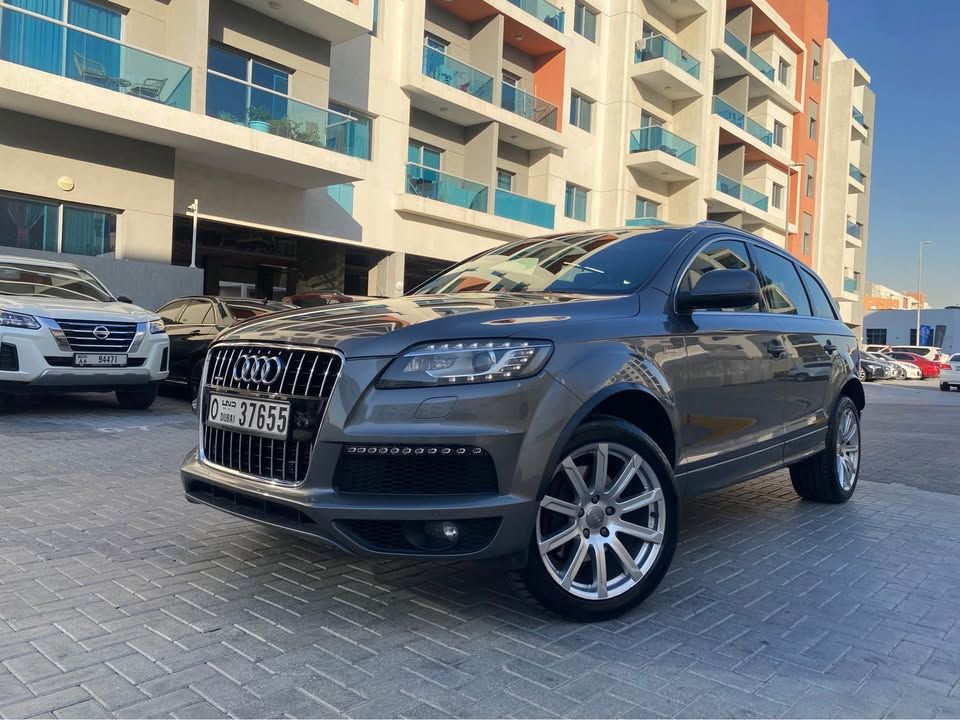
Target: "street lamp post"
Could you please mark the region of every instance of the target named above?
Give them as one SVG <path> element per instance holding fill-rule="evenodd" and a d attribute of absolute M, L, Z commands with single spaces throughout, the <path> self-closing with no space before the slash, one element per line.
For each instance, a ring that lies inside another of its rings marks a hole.
<path fill-rule="evenodd" d="M 192 236 L 192 247 L 190 268 L 196 268 L 197 241 L 198 227 L 199 203 L 199 199 L 195 199 L 192 204 L 188 206 L 187 210 L 192 213 L 193 217 Z"/>
<path fill-rule="evenodd" d="M 919 246 L 918 271 L 917 300 L 917 310 L 916 333 L 915 339 L 917 347 L 921 344 L 920 337 L 922 298 L 922 272 L 923 250 L 924 246 L 933 244 L 933 241 L 922 241 Z"/>

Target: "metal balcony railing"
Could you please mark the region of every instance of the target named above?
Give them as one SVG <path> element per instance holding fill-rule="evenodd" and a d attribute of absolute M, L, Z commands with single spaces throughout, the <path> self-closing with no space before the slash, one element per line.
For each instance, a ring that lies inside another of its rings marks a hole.
<path fill-rule="evenodd" d="M 635 52 L 635 63 L 638 63 L 659 58 L 663 58 L 680 68 L 698 80 L 700 76 L 700 61 L 690 55 L 672 41 L 661 35 L 648 37 L 641 46 L 638 42 Z"/>
<path fill-rule="evenodd" d="M 422 68 L 423 74 L 447 85 L 458 89 L 482 100 L 493 102 L 493 78 L 489 75 L 440 51 L 425 45 Z"/>
<path fill-rule="evenodd" d="M 527 12 L 562 33 L 564 29 L 565 14 L 562 9 L 545 0 L 510 0 L 511 3 Z"/>
<path fill-rule="evenodd" d="M 550 229 L 555 227 L 555 205 L 500 189 L 495 190 L 494 215 Z"/>
<path fill-rule="evenodd" d="M 553 130 L 558 130 L 559 111 L 555 105 L 535 96 L 503 81 L 501 88 L 501 107 Z"/>
<path fill-rule="evenodd" d="M 488 212 L 488 187 L 482 184 L 442 172 L 436 169 L 414 163 L 408 163 L 406 167 L 406 193 L 428 198 L 456 206 L 481 212 Z"/>
<path fill-rule="evenodd" d="M 692 165 L 696 163 L 696 145 L 668 131 L 662 127 L 647 127 L 632 131 L 630 135 L 629 148 L 630 153 L 636 153 L 645 151 L 658 150 L 666 153 Z"/>

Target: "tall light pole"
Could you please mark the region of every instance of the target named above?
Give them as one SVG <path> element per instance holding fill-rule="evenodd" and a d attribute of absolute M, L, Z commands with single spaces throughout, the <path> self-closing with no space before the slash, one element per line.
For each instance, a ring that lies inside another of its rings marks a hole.
<path fill-rule="evenodd" d="M 921 344 L 920 336 L 922 299 L 922 272 L 923 250 L 924 246 L 933 244 L 933 241 L 921 241 L 919 247 L 918 270 L 917 301 L 916 342 L 917 347 Z"/>
<path fill-rule="evenodd" d="M 192 204 L 188 206 L 187 210 L 192 213 L 193 217 L 192 236 L 192 247 L 190 268 L 196 268 L 197 241 L 198 227 L 199 203 L 199 199 L 195 199 Z"/>

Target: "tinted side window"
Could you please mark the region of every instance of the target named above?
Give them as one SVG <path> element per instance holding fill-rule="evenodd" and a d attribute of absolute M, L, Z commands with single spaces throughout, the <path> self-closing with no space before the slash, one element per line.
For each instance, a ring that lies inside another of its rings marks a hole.
<path fill-rule="evenodd" d="M 821 285 L 812 274 L 804 270 L 801 270 L 801 277 L 809 299 L 812 305 L 813 314 L 817 317 L 834 320 L 837 319 L 831 302 Z"/>
<path fill-rule="evenodd" d="M 754 251 L 756 259 L 758 276 L 768 312 L 780 314 L 811 315 L 810 305 L 800 277 L 793 262 L 779 255 L 761 248 L 754 247 Z"/>
<path fill-rule="evenodd" d="M 189 304 L 183 313 L 180 320 L 181 324 L 194 325 L 200 325 L 212 323 L 212 304 L 205 301 L 196 301 Z"/>
<path fill-rule="evenodd" d="M 680 289 L 687 291 L 692 290 L 702 276 L 712 271 L 727 269 L 750 270 L 751 266 L 748 251 L 745 243 L 733 240 L 720 240 L 711 243 L 704 247 L 697 255 L 691 264 L 680 284 Z M 758 305 L 750 307 L 737 308 L 738 312 L 755 312 L 759 310 Z"/>
<path fill-rule="evenodd" d="M 181 312 L 187 301 L 174 301 L 162 307 L 158 310 L 158 314 L 165 324 L 177 324 Z"/>

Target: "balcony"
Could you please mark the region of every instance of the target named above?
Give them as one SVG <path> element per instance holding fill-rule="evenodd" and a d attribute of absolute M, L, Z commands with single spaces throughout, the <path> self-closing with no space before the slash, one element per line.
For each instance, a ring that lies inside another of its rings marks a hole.
<path fill-rule="evenodd" d="M 424 46 L 422 73 L 426 76 L 487 102 L 493 102 L 493 78 L 485 73 L 428 46 Z"/>
<path fill-rule="evenodd" d="M 552 130 L 559 130 L 558 124 L 559 116 L 558 108 L 554 105 L 505 82 L 501 85 L 501 107 L 509 111 Z"/>
<path fill-rule="evenodd" d="M 727 195 L 740 199 L 741 193 L 741 186 L 738 182 L 718 173 L 717 178 L 717 190 Z"/>
<path fill-rule="evenodd" d="M 859 289 L 859 278 L 855 276 L 853 277 L 845 276 L 843 282 L 843 288 L 844 292 L 853 294 L 857 294 Z"/>
<path fill-rule="evenodd" d="M 865 121 L 865 117 L 861 110 L 859 110 L 856 106 L 852 106 L 852 118 L 863 127 L 867 127 Z"/>
<path fill-rule="evenodd" d="M 565 13 L 562 9 L 545 0 L 510 0 L 511 3 L 537 18 L 562 34 L 564 30 Z"/>
<path fill-rule="evenodd" d="M 745 59 L 748 59 L 748 48 L 747 44 L 728 29 L 726 28 L 724 38 L 725 44 L 734 50 L 739 55 Z"/>
<path fill-rule="evenodd" d="M 749 54 L 749 60 L 750 64 L 760 71 L 768 80 L 773 81 L 775 75 L 774 68 L 765 61 L 755 52 L 751 50 Z"/>
<path fill-rule="evenodd" d="M 184 64 L 48 18 L 8 6 L 0 6 L 0 26 L 4 30 L 0 44 L 0 59 L 124 95 L 183 110 L 191 110 L 191 68 Z"/>
<path fill-rule="evenodd" d="M 769 147 L 773 147 L 773 133 L 732 106 L 717 96 L 713 97 L 713 112 L 717 115 L 741 129 L 745 130 L 753 136 Z"/>
<path fill-rule="evenodd" d="M 748 205 L 764 212 L 768 212 L 769 202 L 768 197 L 760 192 L 746 186 L 737 181 L 718 173 L 717 176 L 717 190 L 722 193 L 742 201 Z"/>
<path fill-rule="evenodd" d="M 670 132 L 662 127 L 646 127 L 631 132 L 629 140 L 629 154 L 627 164 L 640 172 L 662 180 L 673 181 L 695 178 L 700 175 L 696 167 L 696 145 Z"/>
<path fill-rule="evenodd" d="M 494 214 L 504 218 L 550 229 L 555 228 L 555 205 L 500 189 L 496 189 L 495 193 Z"/>
<path fill-rule="evenodd" d="M 667 224 L 666 222 L 658 218 L 652 217 L 642 217 L 638 218 L 626 219 L 625 226 L 630 227 L 653 227 Z"/>
<path fill-rule="evenodd" d="M 851 219 L 848 217 L 846 229 L 847 234 L 856 239 L 861 241 L 862 231 L 862 224 Z"/>
<path fill-rule="evenodd" d="M 651 0 L 652 3 L 659 6 L 660 10 L 667 16 L 675 20 L 686 20 L 690 18 L 699 16 L 707 12 L 707 6 L 710 0 Z"/>
<path fill-rule="evenodd" d="M 850 185 L 856 192 L 864 192 L 866 175 L 861 170 L 851 163 L 849 166 L 849 171 Z"/>
<path fill-rule="evenodd" d="M 665 59 L 696 79 L 700 79 L 700 61 L 687 54 L 684 50 L 664 36 L 655 36 L 646 39 L 642 47 L 638 46 L 635 51 L 635 64 L 660 58 Z"/>
<path fill-rule="evenodd" d="M 260 13 L 289 26 L 305 32 L 313 36 L 327 39 L 334 45 L 369 34 L 373 27 L 373 0 L 360 0 L 356 3 L 349 0 L 285 0 L 281 2 L 265 2 L 261 0 L 236 0 Z"/>
<path fill-rule="evenodd" d="M 264 88 L 229 77 L 213 71 L 208 71 L 206 112 L 209 116 L 259 131 L 357 158 L 370 159 L 370 127 L 368 121 L 363 121 L 305 103 Z"/>
<path fill-rule="evenodd" d="M 466 209 L 487 213 L 488 205 L 488 187 L 479 183 L 444 173 L 432 168 L 414 163 L 408 163 L 406 169 L 406 193 L 434 200 Z"/>

